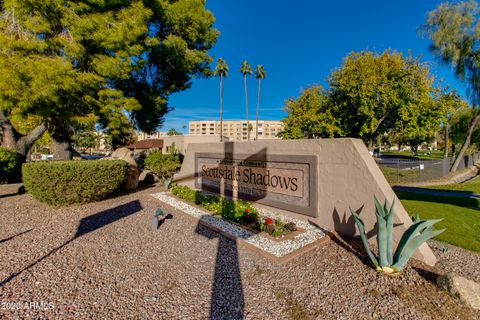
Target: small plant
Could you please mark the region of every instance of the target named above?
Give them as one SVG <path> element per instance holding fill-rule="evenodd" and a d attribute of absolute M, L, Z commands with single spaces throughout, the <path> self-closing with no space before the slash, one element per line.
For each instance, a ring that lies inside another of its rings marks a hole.
<path fill-rule="evenodd" d="M 449 252 L 449 248 L 447 247 L 442 247 L 444 248 L 440 248 L 442 249 L 440 250 L 443 254 L 447 254 Z"/>
<path fill-rule="evenodd" d="M 297 230 L 296 226 L 294 222 L 290 222 L 286 223 L 284 222 L 280 219 L 273 219 L 269 217 L 266 217 L 260 225 L 260 230 L 265 232 L 269 234 L 274 237 L 279 237 L 290 233 Z"/>
<path fill-rule="evenodd" d="M 274 237 L 282 236 L 296 230 L 296 226 L 294 222 L 285 223 L 279 219 L 273 219 L 269 217 L 261 218 L 258 212 L 250 202 L 242 200 L 235 200 L 227 199 L 223 197 L 215 195 L 206 195 L 197 190 L 194 190 L 186 186 L 174 185 L 171 189 L 172 194 L 182 199 L 200 206 L 213 213 L 221 216 L 225 219 L 240 223 L 246 225 L 255 230 L 266 232 Z"/>
<path fill-rule="evenodd" d="M 377 234 L 378 257 L 375 257 L 369 247 L 364 224 L 359 215 L 350 208 L 350 210 L 358 228 L 364 246 L 370 259 L 377 271 L 389 274 L 395 274 L 400 272 L 405 266 L 410 258 L 418 247 L 426 241 L 442 233 L 446 229 L 440 230 L 434 230 L 432 226 L 443 219 L 429 220 L 420 220 L 417 214 L 412 224 L 404 233 L 397 247 L 395 254 L 392 254 L 393 222 L 393 213 L 394 201 L 389 210 L 386 200 L 383 207 L 375 196 L 374 199 L 376 209 L 375 213 L 377 218 L 376 230 Z"/>
<path fill-rule="evenodd" d="M 269 234 L 273 234 L 275 231 L 275 226 L 272 224 L 266 224 L 263 231 L 264 231 Z"/>
<path fill-rule="evenodd" d="M 292 222 L 289 222 L 284 225 L 284 229 L 288 230 L 288 231 L 292 232 L 297 230 L 296 225 L 296 224 Z"/>
<path fill-rule="evenodd" d="M 178 157 L 176 154 L 170 153 L 164 154 L 159 151 L 156 151 L 149 154 L 145 159 L 145 167 L 153 172 L 163 183 L 167 190 L 169 186 L 174 173 L 180 169 L 181 165 Z"/>

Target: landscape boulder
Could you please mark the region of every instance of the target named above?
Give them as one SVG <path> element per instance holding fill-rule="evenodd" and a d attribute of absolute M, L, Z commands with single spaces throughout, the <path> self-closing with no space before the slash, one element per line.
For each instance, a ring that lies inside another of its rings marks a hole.
<path fill-rule="evenodd" d="M 153 174 L 151 170 L 144 169 L 140 174 L 139 181 L 146 185 L 151 185 L 157 183 L 155 182 L 159 182 L 159 179 Z"/>
<path fill-rule="evenodd" d="M 448 274 L 437 277 L 437 284 L 443 289 L 453 296 L 459 299 L 468 306 L 476 310 L 480 310 L 480 285 L 473 281 L 460 276 L 450 275 L 452 274 Z"/>
<path fill-rule="evenodd" d="M 132 151 L 127 148 L 123 147 L 115 150 L 109 158 L 104 158 L 107 160 L 121 160 L 126 161 L 129 165 L 129 170 L 127 178 L 125 182 L 123 183 L 121 188 L 128 191 L 132 191 L 138 188 L 139 181 L 140 171 L 134 157 L 133 151 Z"/>
<path fill-rule="evenodd" d="M 123 147 L 115 150 L 110 157 L 110 159 L 117 160 L 123 160 L 127 162 L 131 166 L 138 167 L 138 166 L 135 160 L 133 151 L 132 151 L 127 148 Z"/>

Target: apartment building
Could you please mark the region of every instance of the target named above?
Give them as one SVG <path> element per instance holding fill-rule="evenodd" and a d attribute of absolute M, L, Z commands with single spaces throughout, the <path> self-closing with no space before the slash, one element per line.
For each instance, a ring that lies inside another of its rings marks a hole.
<path fill-rule="evenodd" d="M 151 139 L 160 139 L 167 136 L 167 132 L 155 132 L 150 134 L 143 132 L 139 131 L 135 131 L 136 141 L 139 141 Z"/>
<path fill-rule="evenodd" d="M 206 120 L 204 121 L 189 121 L 189 135 L 219 135 L 220 133 L 228 137 L 233 140 L 243 141 L 247 140 L 247 120 L 223 120 L 223 130 L 220 130 L 220 121 L 214 120 Z M 284 126 L 282 121 L 268 120 L 259 120 L 258 125 L 258 139 L 279 139 L 278 133 L 282 131 Z M 256 125 L 255 120 L 250 121 L 250 140 L 255 140 Z"/>

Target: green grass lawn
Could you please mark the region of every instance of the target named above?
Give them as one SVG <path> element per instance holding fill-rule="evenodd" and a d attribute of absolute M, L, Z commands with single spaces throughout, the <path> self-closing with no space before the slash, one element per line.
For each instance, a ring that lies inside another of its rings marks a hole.
<path fill-rule="evenodd" d="M 379 166 L 380 169 L 389 183 L 390 185 L 403 184 L 401 183 L 415 182 L 420 181 L 419 172 L 418 170 L 399 170 L 396 168 L 394 168 L 386 166 Z"/>
<path fill-rule="evenodd" d="M 395 151 L 381 151 L 382 156 L 383 155 L 390 155 L 388 156 L 399 155 L 412 157 L 416 157 L 423 160 L 434 160 L 443 159 L 443 151 L 434 150 L 432 151 L 419 151 L 417 155 L 418 156 L 414 156 L 412 152 L 408 151 L 397 152 Z"/>
<path fill-rule="evenodd" d="M 379 167 L 382 172 L 387 180 L 391 185 L 406 184 L 413 182 L 427 181 L 438 175 L 438 167 L 432 167 L 426 166 L 423 170 L 413 169 L 399 169 L 381 165 Z"/>
<path fill-rule="evenodd" d="M 480 194 L 480 177 L 471 180 L 467 182 L 456 184 L 445 185 L 437 186 L 432 186 L 428 188 L 430 189 L 442 190 L 453 191 L 458 191 L 468 193 Z"/>
<path fill-rule="evenodd" d="M 454 197 L 443 197 L 426 195 L 404 192 L 397 192 L 397 195 L 410 216 L 414 216 L 418 213 L 421 218 L 426 219 L 436 219 L 445 218 L 434 226 L 438 229 L 448 229 L 435 239 L 442 241 L 470 250 L 480 252 L 480 199 L 474 199 Z"/>

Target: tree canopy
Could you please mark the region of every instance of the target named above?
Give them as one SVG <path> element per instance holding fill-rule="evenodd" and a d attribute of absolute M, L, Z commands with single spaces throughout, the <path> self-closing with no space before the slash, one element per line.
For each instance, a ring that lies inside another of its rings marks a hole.
<path fill-rule="evenodd" d="M 433 85 L 433 79 L 429 74 L 428 68 L 420 64 L 419 60 L 410 56 L 405 57 L 400 53 L 388 50 L 380 54 L 368 51 L 354 52 L 348 55 L 343 61 L 341 67 L 333 72 L 328 79 L 329 85 L 329 97 L 336 116 L 342 119 L 340 123 L 343 134 L 350 137 L 362 138 L 366 143 L 387 132 L 396 126 L 404 127 L 408 119 L 414 120 L 415 115 L 421 114 L 420 110 L 426 110 L 433 104 L 432 95 L 434 90 Z M 415 127 L 414 123 L 411 127 Z"/>
<path fill-rule="evenodd" d="M 456 112 L 452 114 L 450 121 L 450 138 L 454 145 L 460 145 L 464 142 L 469 130 L 469 125 L 472 119 L 475 115 L 473 109 L 465 107 L 460 107 Z M 480 129 L 478 125 L 474 129 L 473 133 L 472 140 L 478 147 L 480 144 Z"/>
<path fill-rule="evenodd" d="M 7 0 L 1 2 L 0 39 L 0 109 L 7 117 L 13 112 L 40 116 L 47 125 L 53 137 L 58 133 L 69 136 L 77 118 L 94 114 L 98 122 L 114 140 L 130 131 L 132 126 L 150 133 L 163 123 L 163 117 L 170 109 L 167 102 L 170 94 L 189 88 L 192 77 L 210 75 L 209 64 L 212 60 L 207 51 L 215 44 L 218 33 L 213 27 L 214 17 L 205 7 L 204 0 L 104 1 L 74 1 L 44 0 L 30 1 Z"/>
<path fill-rule="evenodd" d="M 480 54 L 480 35 L 479 31 L 480 25 L 480 9 L 475 1 L 465 1 L 467 2 L 449 3 L 442 3 L 434 10 L 429 12 L 426 23 L 423 28 L 431 42 L 430 48 L 433 54 L 446 64 L 451 65 L 454 69 L 456 76 L 467 83 L 469 90 L 469 94 L 474 104 L 479 103 L 480 93 L 480 73 L 478 57 Z"/>
<path fill-rule="evenodd" d="M 474 109 L 463 144 L 451 168 L 451 171 L 456 171 L 465 153 L 471 144 L 474 133 L 480 121 L 480 110 L 477 105 L 480 101 L 480 63 L 479 59 L 480 53 L 480 9 L 478 5 L 474 0 L 469 2 L 442 3 L 434 10 L 429 13 L 425 24 L 423 28 L 431 42 L 430 48 L 433 54 L 444 63 L 453 67 L 457 77 L 468 85 L 468 94 L 471 100 L 473 109 Z"/>
<path fill-rule="evenodd" d="M 223 58 L 218 58 L 214 71 L 214 75 L 220 77 L 227 77 L 228 75 L 229 68 L 227 63 L 226 62 Z"/>
<path fill-rule="evenodd" d="M 341 67 L 333 71 L 328 78 L 329 88 L 325 90 L 318 86 L 309 87 L 303 91 L 298 99 L 288 99 L 285 103 L 285 109 L 289 115 L 284 119 L 285 127 L 280 136 L 291 139 L 331 137 L 347 137 L 362 138 L 365 143 L 371 143 L 378 138 L 388 134 L 400 143 L 406 143 L 415 146 L 428 139 L 434 137 L 443 115 L 442 105 L 435 102 L 436 89 L 433 84 L 433 79 L 427 67 L 421 64 L 418 58 L 405 57 L 400 53 L 388 50 L 380 54 L 368 51 L 353 52 L 344 59 Z"/>
<path fill-rule="evenodd" d="M 167 136 L 171 136 L 182 135 L 182 133 L 177 131 L 175 128 L 170 128 L 167 132 Z"/>
<path fill-rule="evenodd" d="M 310 138 L 333 137 L 341 135 L 341 131 L 339 121 L 332 113 L 327 96 L 321 86 L 311 86 L 302 91 L 301 95 L 297 99 L 291 98 L 286 101 L 284 108 L 288 115 L 284 120 L 284 130 L 278 135 L 285 139 L 297 139 Z"/>
<path fill-rule="evenodd" d="M 411 146 L 413 151 L 416 153 L 417 147 L 422 143 L 430 140 L 434 138 L 439 129 L 440 123 L 444 116 L 444 105 L 433 101 L 426 103 L 412 104 L 399 107 L 397 118 L 389 132 L 393 135 L 393 142 L 402 145 L 406 144 Z"/>

